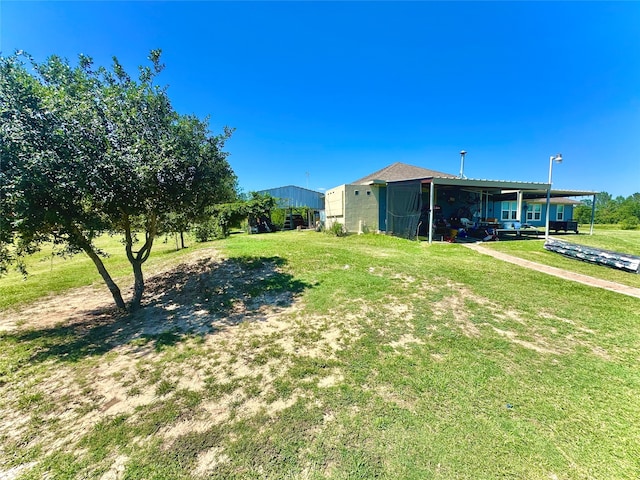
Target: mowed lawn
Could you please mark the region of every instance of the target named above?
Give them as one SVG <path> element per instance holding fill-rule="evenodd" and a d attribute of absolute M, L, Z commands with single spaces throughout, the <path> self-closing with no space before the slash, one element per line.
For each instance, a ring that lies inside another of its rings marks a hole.
<path fill-rule="evenodd" d="M 539 263 L 569 270 L 578 273 L 619 283 L 633 287 L 640 288 L 640 275 L 634 274 L 612 268 L 603 268 L 602 266 L 565 257 L 557 253 L 552 253 L 540 247 L 545 241 L 541 238 L 536 240 L 522 241 L 507 241 L 483 243 L 483 246 Z M 581 226 L 581 235 L 576 235 L 572 233 L 567 234 L 551 235 L 554 239 L 623 253 L 640 257 L 640 230 L 622 230 L 597 226 L 594 230 L 593 234 L 589 234 L 589 226 Z"/>
<path fill-rule="evenodd" d="M 338 238 L 306 231 L 247 236 L 242 234 L 175 253 L 168 243 L 147 269 L 148 285 L 145 309 L 131 316 L 100 308 L 53 322 L 49 313 L 66 301 L 28 306 L 34 300 L 16 295 L 0 316 L 0 479 L 69 478 L 126 479 L 220 478 L 327 479 L 374 478 L 399 479 L 636 479 L 640 468 L 640 300 L 553 277 L 498 261 L 457 244 L 429 244 L 373 235 Z M 566 259 L 542 250 L 542 242 L 534 240 L 490 245 L 564 267 Z M 21 287 L 56 273 L 56 283 L 66 279 L 65 266 L 76 268 L 74 278 L 89 270 L 78 257 L 66 264 L 55 258 Z M 19 277 L 0 279 L 0 293 L 15 290 Z M 589 273 L 607 278 L 620 272 L 596 266 Z M 104 287 L 82 289 L 84 296 L 104 295 Z M 568 268 L 586 266 L 575 261 Z"/>

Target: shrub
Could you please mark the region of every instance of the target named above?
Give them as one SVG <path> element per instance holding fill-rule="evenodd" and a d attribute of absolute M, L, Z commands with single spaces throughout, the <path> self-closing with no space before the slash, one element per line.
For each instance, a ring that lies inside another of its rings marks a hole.
<path fill-rule="evenodd" d="M 219 228 L 215 221 L 211 218 L 196 225 L 194 229 L 194 235 L 197 242 L 206 242 L 211 240 L 215 238 L 219 238 Z"/>
<path fill-rule="evenodd" d="M 633 230 L 637 229 L 640 224 L 638 220 L 639 219 L 634 216 L 625 216 L 620 223 L 620 228 L 623 230 Z"/>
<path fill-rule="evenodd" d="M 327 234 L 335 236 L 340 237 L 346 236 L 347 233 L 342 224 L 338 222 L 334 222 L 331 226 L 330 228 L 324 230 Z"/>
<path fill-rule="evenodd" d="M 273 225 L 275 225 L 278 229 L 282 229 L 284 225 L 285 219 L 285 214 L 286 210 L 282 208 L 276 208 L 271 211 L 271 213 L 270 218 Z"/>

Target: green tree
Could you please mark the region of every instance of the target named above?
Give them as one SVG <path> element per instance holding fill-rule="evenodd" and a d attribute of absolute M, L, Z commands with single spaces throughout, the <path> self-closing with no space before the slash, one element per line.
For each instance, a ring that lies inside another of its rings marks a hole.
<path fill-rule="evenodd" d="M 619 224 L 623 225 L 627 228 L 635 228 L 640 222 L 640 193 L 635 193 L 627 198 L 620 196 L 613 198 L 608 192 L 602 192 L 596 195 L 595 223 L 600 224 Z M 585 200 L 583 205 L 577 206 L 574 211 L 574 218 L 580 223 L 589 223 L 591 218 L 592 204 L 592 200 Z"/>
<path fill-rule="evenodd" d="M 194 170 L 191 159 L 216 158 L 226 158 L 226 154 L 220 150 L 233 131 L 227 128 L 222 136 L 215 137 L 209 137 L 206 123 L 199 120 L 195 117 L 185 117 L 180 118 L 173 127 L 174 131 L 172 136 L 174 143 L 167 153 L 174 157 L 176 163 L 184 162 L 184 158 L 189 159 L 178 171 L 192 171 L 193 175 L 184 186 L 179 182 L 172 182 L 173 186 L 168 193 L 174 210 L 163 216 L 162 231 L 168 233 L 176 233 L 180 235 L 181 247 L 185 248 L 183 233 L 189 229 L 191 225 L 206 218 L 208 210 L 211 205 L 230 201 L 236 198 L 237 183 L 235 175 L 229 174 L 227 162 L 200 162 L 198 170 Z M 218 182 L 212 182 L 211 178 L 218 178 Z"/>
<path fill-rule="evenodd" d="M 596 195 L 596 207 L 595 222 L 602 224 L 614 224 L 618 222 L 617 208 L 619 202 L 606 192 L 602 192 Z"/>
<path fill-rule="evenodd" d="M 225 237 L 229 235 L 231 227 L 239 225 L 242 221 L 250 218 L 257 219 L 270 216 L 270 212 L 273 208 L 275 204 L 275 199 L 268 194 L 263 195 L 256 192 L 251 192 L 245 200 L 239 200 L 235 202 L 213 206 L 212 215 L 218 236 Z"/>
<path fill-rule="evenodd" d="M 180 215 L 189 221 L 198 217 L 211 205 L 232 198 L 236 181 L 223 148 L 231 133 L 230 128 L 215 136 L 209 133 L 208 122 L 189 116 L 180 116 L 173 109 L 165 89 L 154 84 L 155 77 L 163 70 L 159 51 L 151 51 L 151 66 L 141 67 L 137 79 L 132 79 L 114 57 L 112 67 L 93 69 L 91 58 L 81 56 L 76 67 L 55 56 L 40 64 L 20 54 L 0 59 L 0 138 L 1 142 L 0 211 L 0 262 L 4 266 L 35 250 L 43 242 L 51 240 L 62 245 L 68 253 L 84 252 L 91 258 L 111 292 L 117 307 L 126 307 L 119 289 L 107 271 L 93 240 L 105 231 L 124 235 L 125 251 L 134 273 L 134 294 L 129 308 L 139 308 L 144 289 L 143 263 L 149 258 L 157 234 L 168 227 L 170 219 Z M 33 70 L 27 68 L 22 58 L 27 58 Z"/>
<path fill-rule="evenodd" d="M 573 217 L 578 223 L 583 224 L 591 224 L 592 208 L 593 203 L 592 199 L 582 200 L 582 204 L 574 207 Z"/>
<path fill-rule="evenodd" d="M 260 219 L 262 217 L 269 218 L 276 204 L 276 199 L 269 194 L 261 194 L 257 192 L 250 192 L 249 196 L 246 201 L 247 207 L 247 215 L 256 219 Z"/>
<path fill-rule="evenodd" d="M 209 241 L 212 237 L 221 238 L 226 238 L 230 233 L 230 229 L 234 226 L 238 226 L 244 220 L 251 219 L 270 218 L 270 213 L 276 204 L 276 200 L 268 194 L 260 194 L 256 192 L 252 192 L 242 199 L 227 203 L 215 205 L 209 209 L 209 216 L 200 223 L 196 229 L 196 238 L 200 241 Z"/>
<path fill-rule="evenodd" d="M 621 200 L 619 204 L 617 213 L 620 221 L 625 220 L 640 222 L 640 192 Z"/>

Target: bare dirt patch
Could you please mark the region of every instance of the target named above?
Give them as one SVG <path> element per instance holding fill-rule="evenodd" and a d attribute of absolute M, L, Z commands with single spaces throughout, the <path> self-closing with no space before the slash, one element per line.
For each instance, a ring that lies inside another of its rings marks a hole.
<path fill-rule="evenodd" d="M 143 310 L 132 314 L 124 314 L 111 308 L 112 300 L 106 288 L 85 287 L 54 298 L 48 298 L 18 310 L 0 314 L 0 330 L 17 341 L 41 341 L 42 345 L 22 368 L 31 381 L 9 382 L 3 386 L 3 398 L 0 402 L 0 437 L 5 445 L 20 445 L 24 448 L 39 448 L 42 456 L 57 451 L 82 451 L 77 442 L 98 426 L 121 416 L 131 425 L 142 424 L 156 411 L 171 403 L 183 411 L 174 421 L 160 426 L 156 434 L 169 443 L 188 434 L 203 433 L 224 423 L 240 421 L 258 414 L 274 417 L 297 402 L 305 393 L 297 390 L 283 396 L 273 388 L 277 380 L 286 377 L 293 361 L 298 358 L 331 358 L 359 333 L 348 317 L 339 319 L 301 314 L 304 306 L 298 295 L 308 286 L 289 275 L 282 260 L 277 257 L 230 260 L 223 258 L 214 250 L 195 255 L 181 265 L 158 272 L 148 278 Z M 121 478 L 129 458 L 115 453 L 103 461 L 104 479 Z M 204 472 L 229 459 L 223 450 L 212 448 L 198 457 L 197 471 Z M 340 368 L 331 368 L 308 379 L 320 388 L 330 388 L 344 380 Z M 0 477 L 10 480 L 23 470 L 4 468 L 0 462 Z M 196 398 L 197 407 L 184 406 L 189 398 Z M 136 438 L 142 446 L 146 439 Z"/>
<path fill-rule="evenodd" d="M 43 345 L 32 354 L 27 368 L 31 373 L 31 382 L 11 382 L 3 386 L 3 399 L 0 403 L 0 437 L 17 444 L 40 445 L 44 453 L 70 445 L 100 422 L 118 415 L 136 415 L 140 409 L 169 398 L 177 391 L 202 392 L 208 384 L 237 383 L 237 387 L 214 402 L 219 410 L 219 422 L 228 417 L 229 406 L 242 397 L 243 379 L 257 379 L 268 384 L 277 373 L 273 358 L 258 368 L 251 368 L 240 358 L 230 359 L 228 352 L 242 351 L 253 339 L 266 335 L 281 335 L 293 325 L 289 320 L 297 309 L 297 295 L 306 287 L 285 272 L 279 258 L 253 258 L 230 262 L 213 251 L 203 257 L 201 252 L 182 265 L 156 273 L 148 279 L 144 309 L 131 315 L 118 312 L 111 307 L 112 300 L 106 288 L 87 287 L 74 290 L 63 296 L 48 298 L 16 311 L 0 314 L 0 330 L 17 341 L 39 339 Z M 260 402 L 258 397 L 245 405 L 250 412 L 264 407 L 275 413 L 288 404 Z M 165 432 L 170 436 L 194 425 L 185 419 Z M 35 417 L 42 426 L 37 435 L 31 434 Z M 105 478 L 115 475 L 121 469 L 117 461 Z M 328 336 L 327 343 L 334 344 L 336 333 Z M 56 364 L 55 368 L 41 368 Z"/>
<path fill-rule="evenodd" d="M 526 315 L 516 309 L 506 309 L 487 298 L 475 294 L 465 286 L 447 281 L 446 286 L 450 293 L 430 305 L 435 317 L 446 322 L 448 318 L 465 336 L 478 338 L 492 332 L 521 347 L 546 355 L 558 355 L 570 353 L 572 347 L 583 346 L 591 348 L 594 354 L 605 359 L 610 359 L 610 355 L 596 344 L 594 331 L 578 324 L 575 320 L 563 318 L 542 311 L 534 316 Z M 558 335 L 558 326 L 570 325 L 570 333 L 563 336 Z M 524 331 L 526 338 L 515 330 L 515 326 Z M 543 318 L 548 322 L 536 321 Z M 567 338 L 571 339 L 567 348 Z"/>
<path fill-rule="evenodd" d="M 197 467 L 194 472 L 197 475 L 205 476 L 210 472 L 214 470 L 216 466 L 228 462 L 230 458 L 221 447 L 214 447 L 200 455 L 197 463 Z"/>
<path fill-rule="evenodd" d="M 411 334 L 403 334 L 398 340 L 390 342 L 389 344 L 392 348 L 400 350 L 407 348 L 409 345 L 414 344 L 418 345 L 419 344 L 424 344 L 423 340 L 418 338 Z"/>

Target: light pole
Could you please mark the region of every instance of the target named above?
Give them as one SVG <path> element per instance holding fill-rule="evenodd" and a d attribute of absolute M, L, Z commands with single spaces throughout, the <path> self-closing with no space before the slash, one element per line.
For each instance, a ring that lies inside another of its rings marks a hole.
<path fill-rule="evenodd" d="M 461 158 L 461 166 L 459 178 L 466 178 L 464 175 L 464 159 L 467 152 L 463 150 L 460 152 Z"/>
<path fill-rule="evenodd" d="M 551 187 L 552 181 L 552 170 L 554 162 L 558 163 L 562 163 L 562 155 L 559 153 L 554 156 L 550 156 L 549 165 L 549 176 L 547 192 L 546 207 L 545 235 L 545 240 L 546 242 L 549 238 L 550 202 Z"/>

